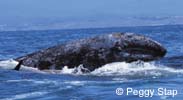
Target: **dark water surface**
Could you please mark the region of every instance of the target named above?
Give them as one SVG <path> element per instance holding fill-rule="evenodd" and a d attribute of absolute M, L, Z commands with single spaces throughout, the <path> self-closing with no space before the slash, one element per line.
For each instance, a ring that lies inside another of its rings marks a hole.
<path fill-rule="evenodd" d="M 107 34 L 113 32 L 133 32 L 137 33 L 142 34 L 156 40 L 162 44 L 167 48 L 168 52 L 165 58 L 158 61 L 146 63 L 132 63 L 130 64 L 122 62 L 120 63 L 115 63 L 108 65 L 102 67 L 88 74 L 81 74 L 83 73 L 75 74 L 71 73 L 72 69 L 65 69 L 56 74 L 45 73 L 30 71 L 16 71 L 4 69 L 2 61 L 0 63 L 0 100 L 43 100 L 41 99 L 48 100 L 122 100 L 120 99 L 129 100 L 140 100 L 146 98 L 152 100 L 159 100 L 157 99 L 166 100 L 182 100 L 183 96 L 183 90 L 182 86 L 183 82 L 183 25 L 177 25 L 171 26 L 162 26 L 140 27 L 107 28 L 93 29 L 58 30 L 36 31 L 22 31 L 4 32 L 0 32 L 0 60 L 6 60 L 14 58 L 25 55 L 32 52 L 52 46 L 69 41 L 101 34 Z M 156 91 L 153 97 L 145 97 L 141 98 L 137 95 L 126 95 L 125 89 L 129 87 L 136 89 L 153 89 Z M 173 89 L 178 91 L 178 94 L 174 97 L 166 95 L 158 95 L 157 89 L 162 87 L 173 90 Z M 116 88 L 124 88 L 124 94 L 120 96 L 116 94 Z"/>

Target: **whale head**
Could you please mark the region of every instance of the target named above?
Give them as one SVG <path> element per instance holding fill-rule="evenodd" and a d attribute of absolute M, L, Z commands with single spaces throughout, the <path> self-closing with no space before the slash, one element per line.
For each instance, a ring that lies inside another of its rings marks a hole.
<path fill-rule="evenodd" d="M 138 61 L 136 60 L 148 61 L 155 60 L 160 58 L 164 56 L 166 56 L 165 55 L 167 51 L 161 44 L 156 41 L 142 35 L 131 33 L 114 33 L 116 34 L 111 34 L 108 36 L 108 40 L 113 42 L 112 50 L 115 54 L 116 52 L 116 57 L 120 59 L 120 60 L 122 59 L 127 62 Z"/>

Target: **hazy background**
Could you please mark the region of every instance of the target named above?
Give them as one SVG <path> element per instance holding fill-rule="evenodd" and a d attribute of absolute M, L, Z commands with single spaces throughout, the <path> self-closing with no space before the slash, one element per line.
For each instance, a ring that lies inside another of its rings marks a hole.
<path fill-rule="evenodd" d="M 182 8 L 183 0 L 0 0 L 0 30 L 15 30 L 38 29 L 58 29 L 77 28 L 100 27 L 105 27 L 126 26 L 133 26 L 150 25 L 179 24 L 183 24 L 183 13 Z"/>

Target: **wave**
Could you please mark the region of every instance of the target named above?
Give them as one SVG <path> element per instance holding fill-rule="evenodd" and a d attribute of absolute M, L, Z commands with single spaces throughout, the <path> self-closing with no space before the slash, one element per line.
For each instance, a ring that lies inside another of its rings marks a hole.
<path fill-rule="evenodd" d="M 61 70 L 45 70 L 41 71 L 36 68 L 28 67 L 25 66 L 21 67 L 20 71 L 24 71 L 39 72 L 55 74 L 64 74 L 81 75 L 86 75 L 103 76 L 124 76 L 143 77 L 151 77 L 155 78 L 161 76 L 178 75 L 182 75 L 183 73 L 183 69 L 178 69 L 174 68 L 159 64 L 155 64 L 154 62 L 146 62 L 138 61 L 136 62 L 131 63 L 121 62 L 116 62 L 104 65 L 97 69 L 89 73 L 83 73 L 82 71 L 84 67 L 81 65 L 75 68 L 68 68 L 68 66 L 66 66 Z M 0 68 L 7 69 L 12 69 L 19 63 L 13 60 L 7 60 L 5 61 L 0 61 Z"/>
<path fill-rule="evenodd" d="M 124 80 L 124 78 L 138 78 L 136 79 L 143 78 L 153 78 L 164 77 L 174 75 L 183 75 L 183 69 L 178 69 L 166 66 L 159 64 L 155 64 L 155 62 L 144 62 L 138 61 L 136 62 L 131 63 L 121 62 L 116 62 L 108 64 L 105 65 L 89 73 L 82 73 L 82 65 L 76 68 L 68 68 L 66 65 L 59 73 L 57 70 L 57 74 L 68 74 L 81 75 L 85 75 L 102 76 L 113 76 L 116 77 L 112 79 L 117 80 Z M 119 76 L 118 78 L 115 76 Z M 53 71 L 52 71 L 53 73 L 55 72 Z"/>
<path fill-rule="evenodd" d="M 126 78 L 146 78 L 153 78 L 164 77 L 174 75 L 183 75 L 183 69 L 178 69 L 166 66 L 161 64 L 157 64 L 154 62 L 146 62 L 138 61 L 136 62 L 131 63 L 121 62 L 116 62 L 104 65 L 97 69 L 89 73 L 84 73 L 81 71 L 83 68 L 83 66 L 81 65 L 76 68 L 69 68 L 66 66 L 61 70 L 47 70 L 47 72 L 55 74 L 65 74 L 80 75 L 84 75 L 101 76 L 114 76 L 113 80 L 124 80 Z M 120 77 L 115 77 L 118 76 Z"/>
<path fill-rule="evenodd" d="M 91 74 L 102 76 L 110 76 L 117 75 L 122 76 L 120 75 L 127 76 L 155 76 L 153 77 L 159 76 L 173 74 L 183 74 L 183 69 L 176 69 L 172 68 L 162 65 L 158 65 L 153 62 L 146 62 L 136 61 L 138 62 L 129 63 L 121 62 L 117 62 L 109 64 L 107 64 L 103 66 L 102 67 L 95 70 L 96 71 L 91 72 Z"/>
<path fill-rule="evenodd" d="M 166 57 L 160 60 L 164 65 L 172 67 L 172 68 L 183 69 L 183 56 L 182 55 L 180 56 L 176 56 Z"/>
<path fill-rule="evenodd" d="M 47 94 L 47 92 L 42 91 L 44 92 L 39 91 L 41 92 L 33 92 L 21 94 L 18 94 L 12 97 L 8 98 L 0 99 L 1 100 L 11 100 L 24 99 L 28 97 L 32 97 L 41 96 Z"/>

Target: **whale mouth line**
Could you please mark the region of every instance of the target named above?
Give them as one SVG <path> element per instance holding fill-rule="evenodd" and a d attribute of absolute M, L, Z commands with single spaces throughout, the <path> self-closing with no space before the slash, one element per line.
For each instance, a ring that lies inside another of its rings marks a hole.
<path fill-rule="evenodd" d="M 166 50 L 165 50 L 161 52 L 159 52 L 155 50 L 152 49 L 154 48 L 149 49 L 151 48 L 139 47 L 135 46 L 137 47 L 132 47 L 126 48 L 120 51 L 120 56 L 124 56 L 122 57 L 127 58 L 129 59 L 125 62 L 130 62 L 128 63 L 139 60 L 146 61 L 150 61 L 156 59 L 158 59 L 162 57 L 166 54 Z"/>
<path fill-rule="evenodd" d="M 142 54 L 147 55 L 156 55 L 156 52 L 155 51 L 142 48 L 127 48 L 123 51 L 125 51 L 131 54 L 141 54 L 144 55 Z"/>

